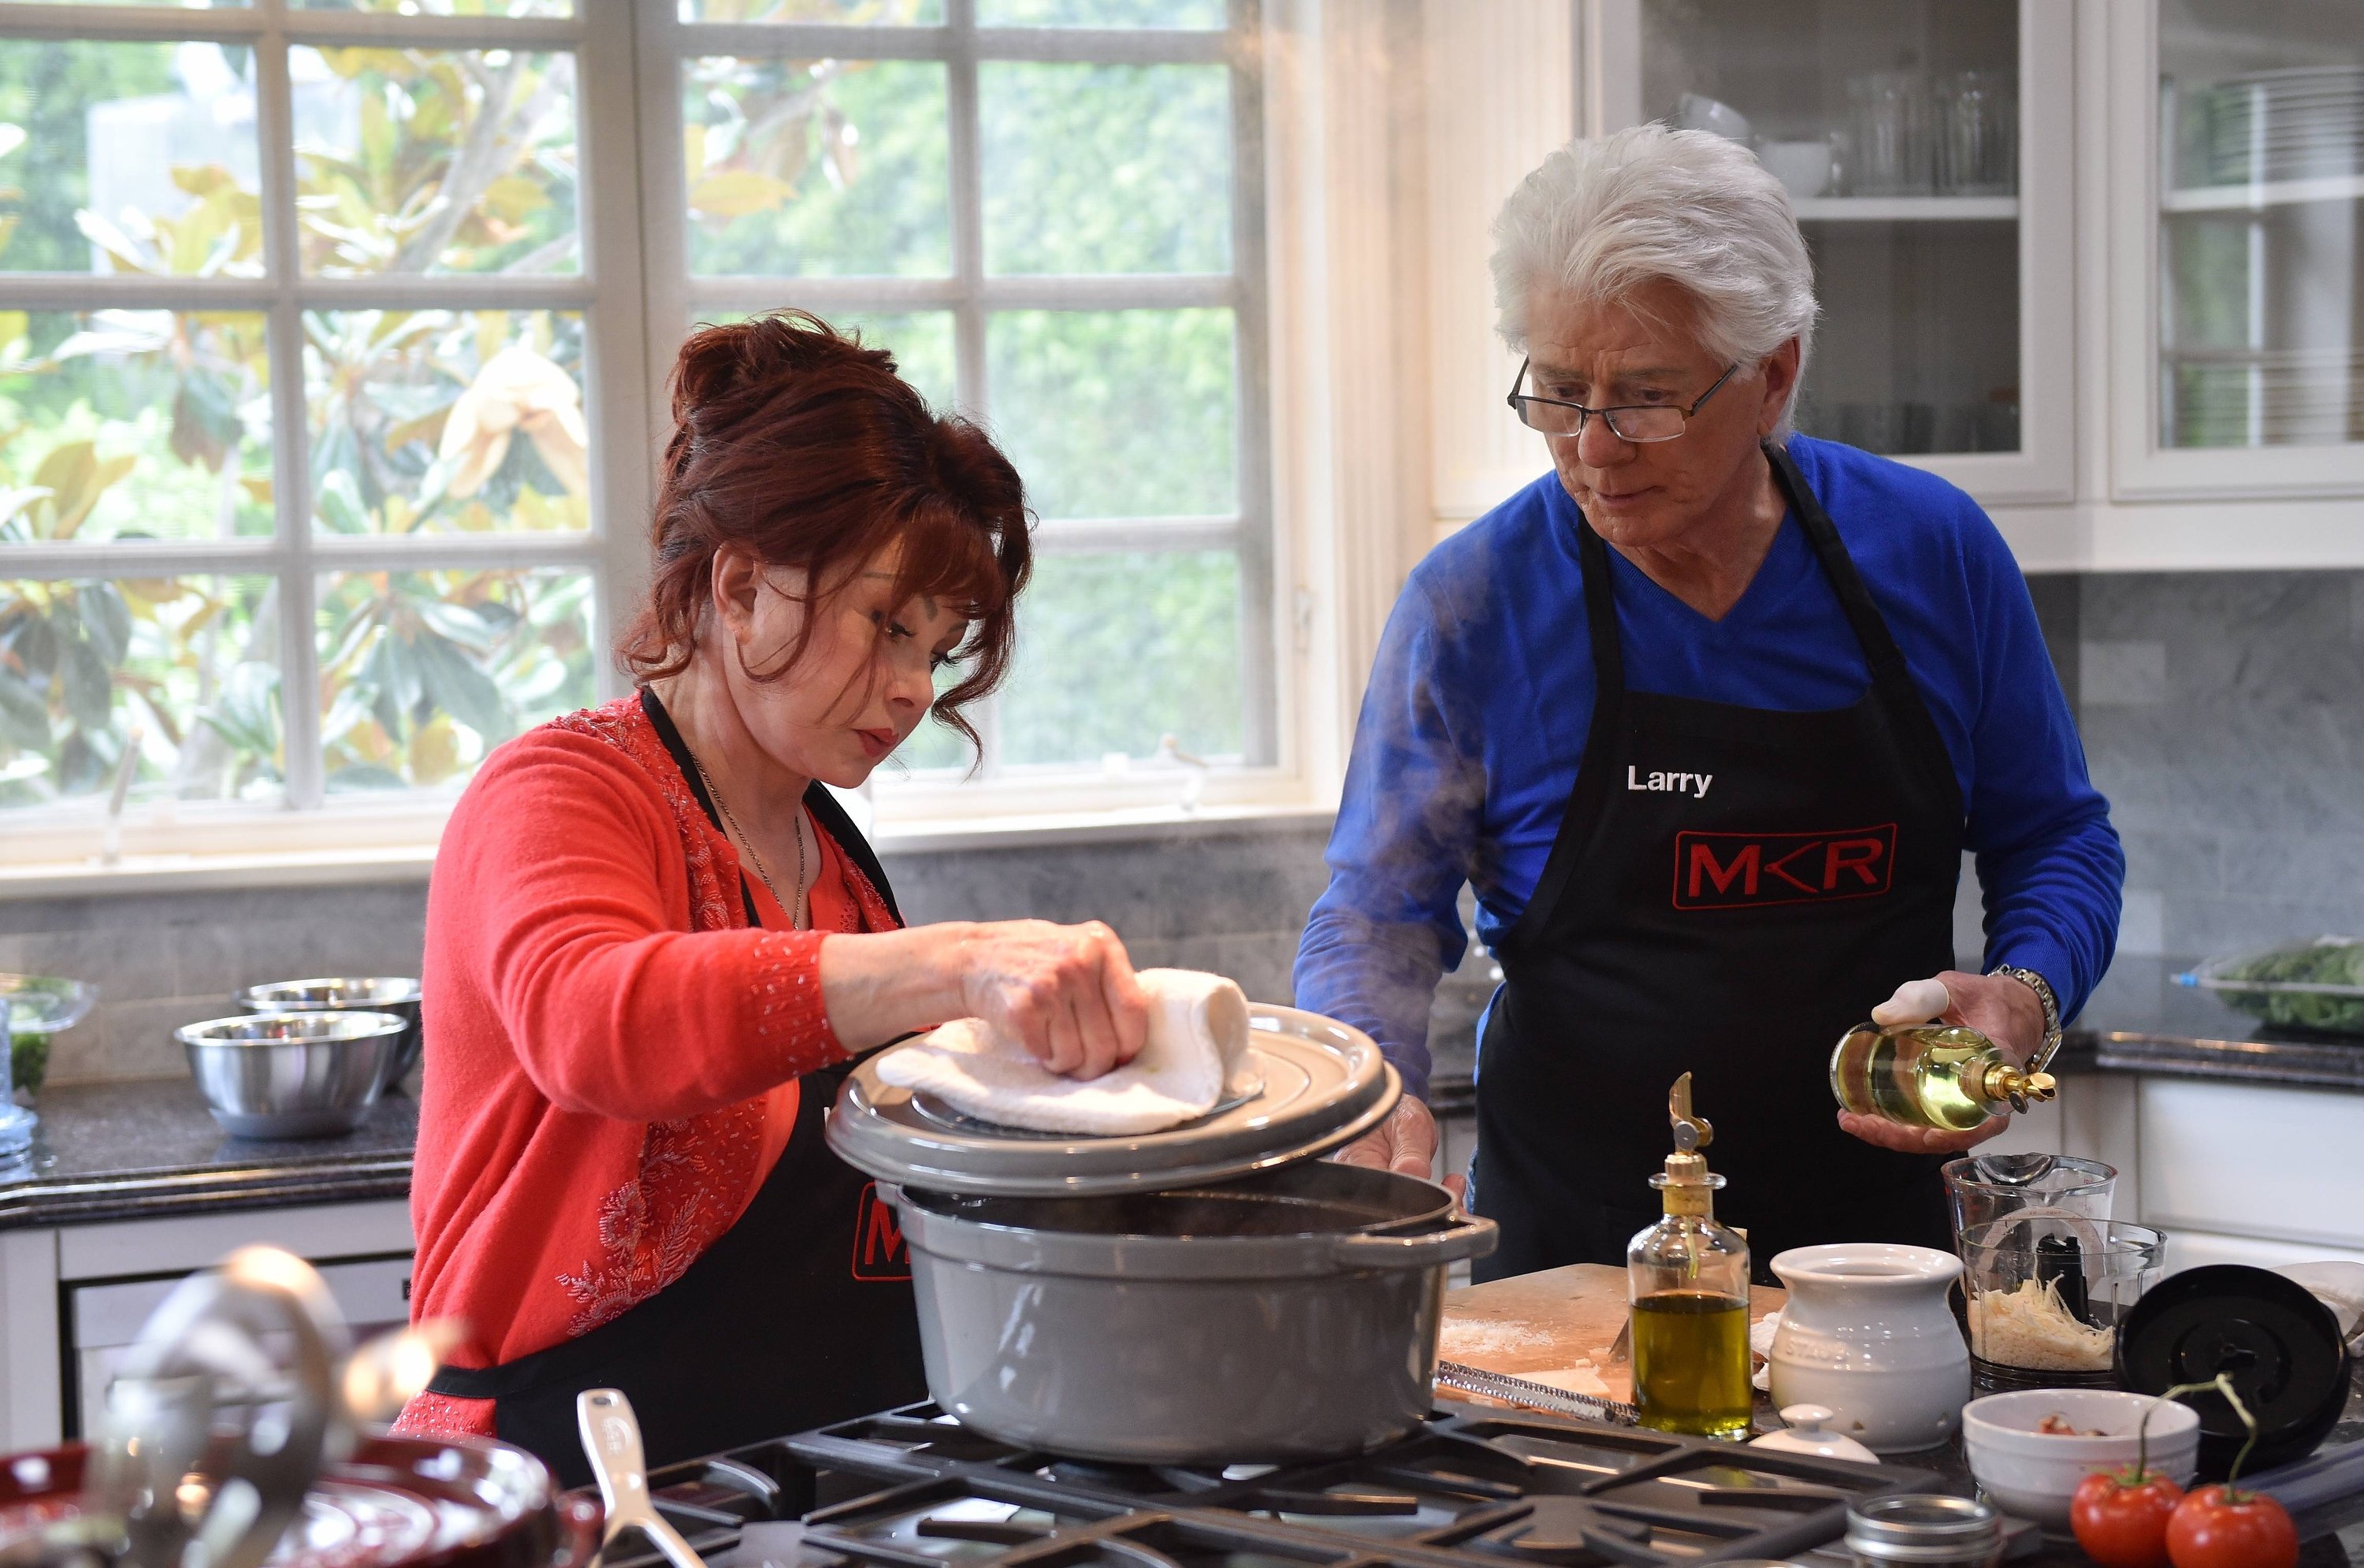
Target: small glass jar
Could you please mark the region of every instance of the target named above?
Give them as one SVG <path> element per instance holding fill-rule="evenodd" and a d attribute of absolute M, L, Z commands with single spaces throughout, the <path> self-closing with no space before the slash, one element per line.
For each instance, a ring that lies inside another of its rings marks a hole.
<path fill-rule="evenodd" d="M 1997 1509 L 1983 1502 L 1945 1494 L 1900 1494 L 1868 1499 L 1850 1505 L 1845 1540 L 1858 1568 L 1887 1568 L 1892 1564 L 1910 1564 L 1916 1568 L 1995 1568 L 2002 1562 L 2004 1547 L 2002 1518 Z"/>

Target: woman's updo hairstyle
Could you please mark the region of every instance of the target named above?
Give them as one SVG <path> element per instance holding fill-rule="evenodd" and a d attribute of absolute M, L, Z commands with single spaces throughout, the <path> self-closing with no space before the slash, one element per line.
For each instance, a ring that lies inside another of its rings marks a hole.
<path fill-rule="evenodd" d="M 695 331 L 681 349 L 671 380 L 675 431 L 665 451 L 652 527 L 653 564 L 648 602 L 619 639 L 622 664 L 641 684 L 680 673 L 697 651 L 717 549 L 734 541 L 770 565 L 803 569 L 810 595 L 828 595 L 898 539 L 902 547 L 893 603 L 931 596 L 972 623 L 962 648 L 963 677 L 935 701 L 934 716 L 976 746 L 978 736 L 960 710 L 998 686 L 1012 659 L 1015 601 L 1030 573 L 1030 544 L 1022 484 L 1015 469 L 980 428 L 959 417 L 938 417 L 898 373 L 895 359 L 803 311 L 785 310 Z M 785 675 L 804 651 L 802 636 L 767 670 L 749 673 L 764 681 Z"/>

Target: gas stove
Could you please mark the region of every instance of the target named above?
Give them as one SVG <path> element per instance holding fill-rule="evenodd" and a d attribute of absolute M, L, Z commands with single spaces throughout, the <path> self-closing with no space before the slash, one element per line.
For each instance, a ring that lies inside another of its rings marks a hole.
<path fill-rule="evenodd" d="M 920 1404 L 662 1469 L 650 1477 L 656 1505 L 712 1563 L 786 1568 L 1504 1568 L 1504 1564 L 1640 1568 L 1708 1561 L 1798 1557 L 1841 1536 L 1848 1502 L 1887 1491 L 1935 1489 L 1940 1478 L 1923 1471 L 1830 1461 L 1529 1412 L 1441 1403 L 1420 1429 L 1370 1453 L 1286 1464 L 1188 1468 L 1085 1462 L 997 1442 Z M 609 1556 L 607 1568 L 635 1568 L 656 1558 Z"/>

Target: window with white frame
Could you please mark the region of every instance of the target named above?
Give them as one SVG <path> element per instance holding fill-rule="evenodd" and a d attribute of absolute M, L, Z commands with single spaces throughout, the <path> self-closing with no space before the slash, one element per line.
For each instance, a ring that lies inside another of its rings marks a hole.
<path fill-rule="evenodd" d="M 399 801 L 456 787 L 490 746 L 539 719 L 593 700 L 603 663 L 598 448 L 619 436 L 592 425 L 590 318 L 637 280 L 593 277 L 584 232 L 585 26 L 565 1 L 273 4 L 201 8 L 0 6 L 0 809 L 20 823 L 83 815 L 107 798 L 198 820 L 350 798 Z"/>
<path fill-rule="evenodd" d="M 28 859 L 39 824 L 90 822 L 120 797 L 134 822 L 261 831 L 297 810 L 352 825 L 446 803 L 489 749 L 525 727 L 619 689 L 608 651 L 642 554 L 652 386 L 691 321 L 796 305 L 888 345 L 929 397 L 987 419 L 1020 467 L 1043 522 L 1016 677 L 985 717 L 987 781 L 1100 773 L 1161 746 L 1254 773 L 1276 759 L 1254 5 L 1249 0 L 273 0 L 207 7 L 0 3 L 0 824 Z M 906 749 L 909 780 L 958 779 L 970 761 L 931 726 Z"/>
<path fill-rule="evenodd" d="M 1020 654 L 1009 685 L 978 713 L 984 780 L 1018 783 L 1181 756 L 1251 767 L 1275 761 L 1272 579 L 1265 398 L 1261 99 L 1254 4 L 1222 0 L 685 0 L 643 13 L 641 61 L 678 85 L 642 101 L 655 161 L 649 184 L 652 361 L 665 363 L 680 338 L 660 330 L 793 304 L 885 345 L 930 399 L 985 421 L 1020 468 L 1038 517 L 1036 573 L 1020 614 Z M 975 760 L 950 731 L 926 727 L 881 784 L 959 778 Z"/>

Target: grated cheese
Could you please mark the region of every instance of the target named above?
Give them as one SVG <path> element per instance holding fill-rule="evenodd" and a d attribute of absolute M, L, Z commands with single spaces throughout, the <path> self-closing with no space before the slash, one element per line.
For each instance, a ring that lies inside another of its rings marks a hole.
<path fill-rule="evenodd" d="M 2039 1371 L 2069 1372 L 2104 1371 L 2111 1367 L 2115 1330 L 2090 1328 L 2077 1319 L 2061 1300 L 2057 1282 L 2027 1280 L 2014 1290 L 1971 1294 L 1968 1315 L 1973 1350 L 1985 1361 Z"/>

